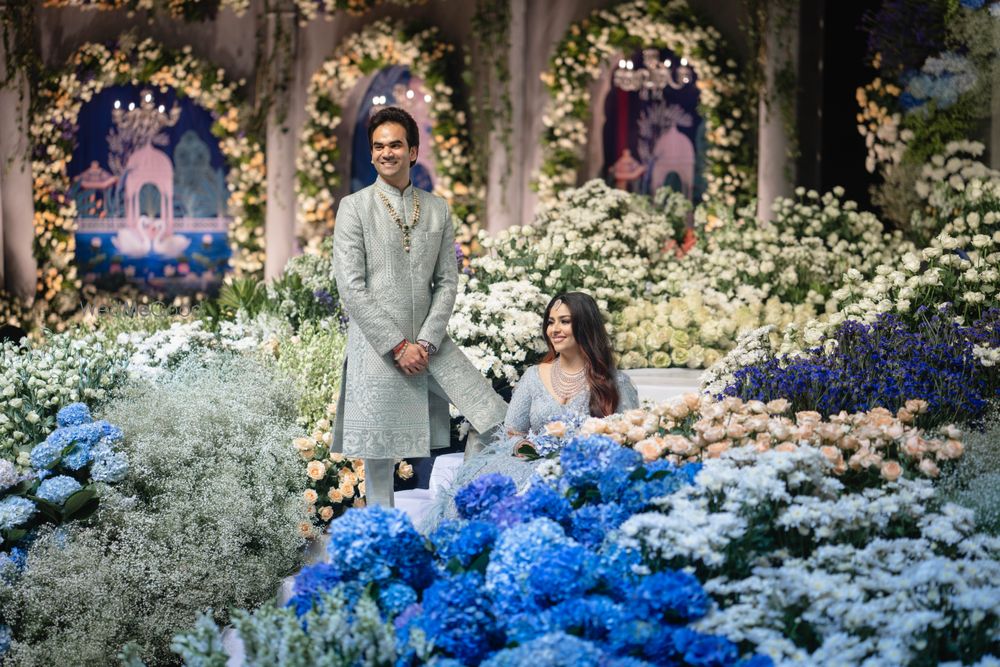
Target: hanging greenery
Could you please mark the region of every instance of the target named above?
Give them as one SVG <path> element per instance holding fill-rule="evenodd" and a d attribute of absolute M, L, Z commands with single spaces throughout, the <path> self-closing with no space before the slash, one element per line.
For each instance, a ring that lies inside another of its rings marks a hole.
<path fill-rule="evenodd" d="M 551 96 L 543 116 L 544 130 L 541 139 L 544 158 L 534 185 L 543 204 L 553 201 L 561 190 L 575 185 L 584 150 L 588 140 L 591 109 L 591 84 L 625 53 L 644 48 L 666 48 L 687 59 L 696 73 L 699 92 L 698 111 L 706 127 L 706 199 L 734 205 L 749 198 L 755 188 L 753 126 L 756 104 L 746 87 L 741 85 L 735 60 L 725 57 L 721 36 L 715 28 L 701 24 L 684 0 L 634 0 L 609 9 L 596 11 L 583 21 L 572 25 L 553 56 L 550 69 L 541 76 Z"/>
<path fill-rule="evenodd" d="M 474 166 L 477 184 L 486 185 L 490 154 L 491 140 L 495 135 L 507 156 L 505 171 L 501 179 L 501 190 L 505 193 L 513 159 L 512 130 L 512 103 L 510 90 L 511 78 L 509 59 L 510 55 L 510 29 L 512 17 L 510 0 L 477 0 L 475 13 L 472 20 L 473 39 L 475 46 L 475 59 L 467 55 L 466 84 L 471 92 L 470 99 L 472 117 L 476 119 L 473 130 L 476 159 Z"/>
<path fill-rule="evenodd" d="M 336 167 L 340 152 L 335 131 L 343 119 L 345 98 L 363 78 L 387 67 L 397 65 L 408 67 L 413 75 L 422 79 L 430 95 L 429 110 L 433 123 L 433 146 L 421 149 L 434 151 L 437 174 L 433 191 L 449 202 L 456 228 L 456 239 L 466 247 L 476 236 L 479 224 L 478 203 L 482 201 L 482 191 L 473 187 L 465 113 L 457 109 L 453 99 L 455 91 L 446 81 L 446 58 L 455 48 L 440 40 L 436 28 L 415 31 L 395 22 L 377 21 L 345 39 L 312 77 L 308 87 L 306 107 L 306 121 L 300 139 L 296 190 L 300 207 L 296 233 L 302 247 L 312 252 L 333 229 L 335 201 L 333 193 L 341 178 Z"/>
<path fill-rule="evenodd" d="M 127 34 L 113 47 L 92 43 L 83 44 L 69 59 L 65 68 L 50 74 L 38 82 L 30 133 L 33 147 L 32 162 L 35 230 L 34 252 L 37 263 L 37 292 L 31 303 L 22 304 L 5 294 L 0 302 L 0 318 L 9 321 L 32 320 L 58 330 L 65 326 L 65 316 L 78 307 L 80 283 L 75 263 L 76 206 L 68 194 L 71 183 L 66 169 L 77 143 L 78 116 L 82 107 L 109 85 L 147 85 L 165 92 L 169 87 L 211 113 L 215 121 L 211 131 L 220 141 L 220 148 L 228 163 L 229 209 L 232 220 L 229 231 L 231 253 L 230 266 L 237 275 L 260 275 L 264 262 L 263 229 L 266 192 L 264 155 L 258 140 L 241 132 L 247 113 L 238 100 L 239 84 L 226 81 L 224 71 L 194 57 L 189 46 L 180 51 L 167 50 L 150 39 L 137 43 Z"/>

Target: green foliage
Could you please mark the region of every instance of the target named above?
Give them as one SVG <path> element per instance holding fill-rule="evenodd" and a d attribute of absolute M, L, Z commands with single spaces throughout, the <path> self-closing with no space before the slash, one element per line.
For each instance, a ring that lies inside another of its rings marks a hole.
<path fill-rule="evenodd" d="M 311 667 L 315 665 L 327 665 L 333 667 L 353 667 L 359 665 L 375 667 L 391 667 L 397 660 L 396 635 L 392 623 L 382 620 L 376 602 L 366 593 L 351 611 L 344 595 L 335 589 L 323 595 L 323 600 L 300 618 L 296 617 L 295 609 L 278 607 L 270 603 L 251 613 L 241 609 L 233 614 L 232 621 L 245 646 L 247 667 Z M 194 631 L 177 637 L 173 645 L 186 664 L 197 667 L 221 665 L 220 630 L 210 619 L 202 617 Z M 412 630 L 410 644 L 420 665 L 430 657 L 430 647 L 425 643 L 421 630 Z"/>
<path fill-rule="evenodd" d="M 0 588 L 0 613 L 13 630 L 10 665 L 113 664 L 126 642 L 134 642 L 125 653 L 150 665 L 174 664 L 169 647 L 173 634 L 192 625 L 203 610 L 255 606 L 274 595 L 281 578 L 300 566 L 302 540 L 299 523 L 306 520 L 301 499 L 305 479 L 290 440 L 302 433 L 294 425 L 296 391 L 272 372 L 246 358 L 221 355 L 208 363 L 187 363 L 155 382 L 130 384 L 123 396 L 108 403 L 103 417 L 123 428 L 131 472 L 122 483 L 105 491 L 92 525 L 43 530 L 29 552 L 28 564 L 16 586 Z M 216 610 L 214 617 L 224 624 L 228 614 Z"/>
<path fill-rule="evenodd" d="M 306 322 L 300 329 L 298 335 L 282 340 L 277 351 L 279 369 L 297 384 L 301 395 L 298 404 L 298 414 L 302 424 L 312 424 L 328 415 L 327 406 L 335 402 L 340 388 L 341 372 L 346 346 L 346 336 L 340 329 L 337 322 L 329 319 L 318 322 Z"/>

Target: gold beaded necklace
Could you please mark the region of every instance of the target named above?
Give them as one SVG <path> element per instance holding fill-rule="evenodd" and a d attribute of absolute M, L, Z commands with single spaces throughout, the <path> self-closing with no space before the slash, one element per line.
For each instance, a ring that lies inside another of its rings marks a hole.
<path fill-rule="evenodd" d="M 405 224 L 401 216 L 393 207 L 386 195 L 376 186 L 375 190 L 384 205 L 388 211 L 390 216 L 399 228 L 402 234 L 404 250 L 409 254 L 411 247 L 411 232 L 417 225 L 419 221 L 420 209 L 419 199 L 417 195 L 416 188 L 413 188 L 413 209 L 412 220 L 409 225 Z"/>

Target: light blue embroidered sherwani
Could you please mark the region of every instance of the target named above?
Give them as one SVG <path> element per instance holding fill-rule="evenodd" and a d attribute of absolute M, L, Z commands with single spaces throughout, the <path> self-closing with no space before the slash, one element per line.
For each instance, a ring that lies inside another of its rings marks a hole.
<path fill-rule="evenodd" d="M 420 204 L 420 219 L 411 233 L 411 251 L 404 251 L 401 231 L 376 193 L 378 187 L 405 222 L 412 222 L 414 189 L 411 184 L 402 193 L 379 177 L 375 184 L 342 199 L 338 210 L 334 238 L 334 269 L 339 294 L 349 318 L 347 347 L 334 432 L 334 451 L 361 458 L 429 457 L 431 447 L 448 447 L 450 422 L 447 397 L 481 433 L 503 422 L 507 406 L 484 377 L 445 333 L 456 298 L 458 271 L 454 248 L 454 232 L 447 203 L 440 197 L 416 188 Z M 439 349 L 430 356 L 428 371 L 408 377 L 393 364 L 392 349 L 402 340 L 426 340 Z"/>

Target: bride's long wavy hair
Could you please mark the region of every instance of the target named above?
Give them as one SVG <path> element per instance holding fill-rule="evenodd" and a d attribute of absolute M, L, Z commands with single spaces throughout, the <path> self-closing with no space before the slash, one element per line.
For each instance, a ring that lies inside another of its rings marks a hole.
<path fill-rule="evenodd" d="M 580 292 L 570 292 L 557 295 L 547 304 L 542 321 L 542 336 L 549 350 L 543 361 L 547 363 L 556 360 L 557 354 L 547 332 L 548 324 L 551 313 L 560 303 L 566 305 L 570 312 L 572 333 L 586 363 L 587 378 L 590 390 L 590 401 L 589 408 L 591 416 L 603 417 L 614 413 L 619 401 L 619 394 L 615 378 L 616 369 L 611 344 L 600 310 L 592 297 Z"/>

